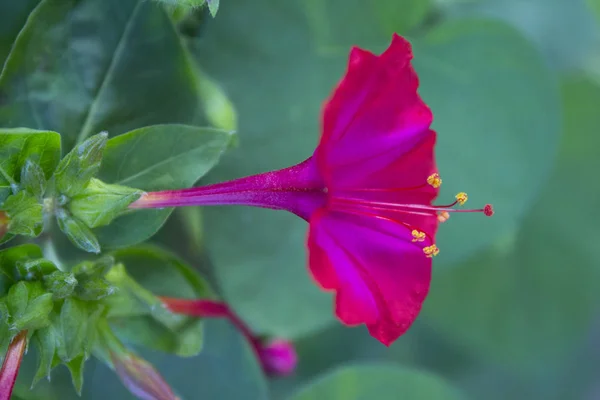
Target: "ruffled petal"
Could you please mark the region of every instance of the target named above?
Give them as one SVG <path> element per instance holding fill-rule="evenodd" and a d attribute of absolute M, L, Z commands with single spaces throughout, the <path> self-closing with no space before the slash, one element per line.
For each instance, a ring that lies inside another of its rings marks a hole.
<path fill-rule="evenodd" d="M 413 243 L 410 231 L 404 226 L 386 218 L 364 216 L 320 210 L 311 219 L 309 238 L 310 251 L 320 252 L 318 257 L 310 258 L 311 270 L 321 269 L 321 265 L 313 265 L 324 260 L 324 254 L 329 262 L 327 268 L 333 269 L 337 279 L 336 294 L 336 315 L 346 324 L 365 323 L 372 335 L 386 345 L 390 344 L 409 328 L 419 313 L 423 302 L 429 289 L 431 274 L 431 259 L 426 257 L 422 251 L 423 243 Z"/>
<path fill-rule="evenodd" d="M 323 110 L 323 135 L 316 151 L 319 167 L 328 187 L 346 186 L 390 164 L 419 144 L 429 133 L 429 127 L 432 121 L 432 113 L 417 94 L 418 78 L 410 63 L 412 52 L 410 44 L 400 36 L 394 35 L 391 46 L 380 56 L 355 48 L 351 53 L 347 72 Z"/>

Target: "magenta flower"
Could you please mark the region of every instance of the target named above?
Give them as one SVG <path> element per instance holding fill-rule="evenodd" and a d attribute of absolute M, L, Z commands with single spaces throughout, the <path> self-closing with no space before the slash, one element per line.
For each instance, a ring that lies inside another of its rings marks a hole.
<path fill-rule="evenodd" d="M 179 190 L 148 193 L 132 204 L 131 208 L 150 208 L 176 206 L 237 204 L 286 210 L 298 215 L 310 223 L 308 239 L 309 267 L 313 277 L 322 288 L 336 292 L 335 310 L 339 320 L 348 325 L 366 324 L 372 336 L 388 345 L 405 332 L 417 317 L 429 289 L 432 258 L 440 252 L 434 241 L 438 224 L 449 218 L 449 212 L 481 212 L 488 216 L 493 213 L 490 204 L 479 210 L 464 210 L 452 208 L 467 201 L 466 193 L 459 193 L 452 204 L 445 206 L 432 206 L 442 182 L 435 165 L 434 148 L 437 133 L 430 129 L 433 114 L 417 93 L 419 79 L 411 65 L 412 53 L 410 43 L 395 34 L 390 46 L 380 57 L 359 48 L 352 48 L 347 72 L 324 108 L 321 140 L 312 156 L 300 164 L 284 169 L 208 186 Z"/>

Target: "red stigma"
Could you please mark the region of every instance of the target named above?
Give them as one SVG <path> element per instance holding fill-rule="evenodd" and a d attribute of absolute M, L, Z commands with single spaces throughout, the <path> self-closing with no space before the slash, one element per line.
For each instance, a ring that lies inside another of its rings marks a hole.
<path fill-rule="evenodd" d="M 494 213 L 494 212 L 493 208 L 491 204 L 486 204 L 484 207 L 483 212 L 485 216 L 491 217 Z"/>

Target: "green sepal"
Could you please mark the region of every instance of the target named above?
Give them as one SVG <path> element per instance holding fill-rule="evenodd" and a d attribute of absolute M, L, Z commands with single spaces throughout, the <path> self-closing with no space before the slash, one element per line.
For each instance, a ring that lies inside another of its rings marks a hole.
<path fill-rule="evenodd" d="M 108 133 L 102 132 L 91 137 L 79 144 L 61 160 L 54 174 L 56 189 L 57 193 L 64 195 L 70 198 L 80 193 L 86 188 L 89 183 L 91 178 L 95 176 L 99 170 L 103 154 L 108 138 Z"/>
<path fill-rule="evenodd" d="M 45 276 L 52 274 L 59 270 L 54 263 L 46 259 L 41 258 L 39 259 L 20 260 L 16 262 L 16 270 L 18 279 L 21 280 L 33 281 L 38 280 L 43 280 Z"/>
<path fill-rule="evenodd" d="M 43 169 L 36 163 L 30 160 L 27 160 L 21 170 L 21 179 L 20 186 L 22 190 L 25 190 L 35 197 L 40 202 L 46 190 L 47 183 Z"/>
<path fill-rule="evenodd" d="M 37 352 L 38 356 L 38 366 L 35 375 L 33 379 L 32 386 L 36 384 L 40 379 L 45 378 L 50 379 L 50 373 L 53 368 L 53 362 L 56 352 L 56 338 L 57 334 L 53 325 L 49 325 L 49 326 L 36 331 L 32 337 L 32 341 L 36 346 L 38 350 Z"/>
<path fill-rule="evenodd" d="M 72 295 L 78 285 L 78 281 L 77 280 L 72 272 L 56 271 L 48 275 L 44 276 L 43 280 L 45 288 L 53 295 L 54 299 L 63 299 L 68 297 Z"/>
<path fill-rule="evenodd" d="M 65 363 L 71 375 L 73 385 L 78 395 L 81 396 L 81 393 L 84 381 L 84 377 L 83 375 L 85 363 L 87 359 L 86 355 L 82 354 L 72 360 Z"/>
<path fill-rule="evenodd" d="M 87 357 L 90 353 L 96 337 L 96 326 L 104 308 L 102 305 L 92 302 L 88 302 L 75 298 L 67 298 L 62 305 L 58 322 L 59 340 L 57 340 L 57 354 L 63 362 L 69 362 L 83 354 Z"/>
<path fill-rule="evenodd" d="M 128 206 L 139 198 L 144 193 L 140 190 L 118 185 L 107 184 L 97 179 L 92 178 L 85 190 L 72 198 L 68 206 L 70 213 L 91 228 L 93 228 L 107 225 L 126 211 Z"/>
<path fill-rule="evenodd" d="M 35 196 L 27 191 L 21 191 L 16 194 L 8 197 L 3 204 L 2 208 L 6 213 L 9 219 L 8 228 L 8 233 L 17 235 L 21 235 L 33 237 L 37 237 L 42 232 L 43 226 L 43 206 Z"/>
<path fill-rule="evenodd" d="M 92 231 L 82 222 L 70 215 L 70 213 L 63 209 L 58 209 L 56 212 L 56 218 L 60 229 L 75 246 L 87 252 L 96 253 L 100 253 L 100 244 Z"/>

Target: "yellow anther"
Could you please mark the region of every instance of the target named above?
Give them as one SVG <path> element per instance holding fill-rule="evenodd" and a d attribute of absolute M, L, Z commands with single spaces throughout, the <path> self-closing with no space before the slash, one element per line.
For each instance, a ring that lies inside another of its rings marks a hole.
<path fill-rule="evenodd" d="M 438 255 L 439 254 L 439 250 L 435 244 L 432 244 L 432 245 L 424 247 L 423 250 L 424 254 L 425 252 L 426 257 L 431 258 Z"/>
<path fill-rule="evenodd" d="M 445 222 L 450 218 L 450 214 L 448 212 L 444 211 L 438 213 L 437 218 L 440 223 L 444 223 Z"/>
<path fill-rule="evenodd" d="M 412 232 L 411 232 L 413 237 L 412 242 L 420 242 L 424 241 L 426 237 L 425 233 L 417 230 L 412 230 Z"/>
<path fill-rule="evenodd" d="M 427 183 L 433 187 L 435 188 L 439 188 L 440 187 L 442 183 L 442 179 L 440 177 L 438 173 L 434 173 L 427 178 Z"/>
<path fill-rule="evenodd" d="M 468 195 L 464 192 L 459 192 L 455 197 L 457 201 L 461 206 L 465 204 L 468 199 Z"/>

